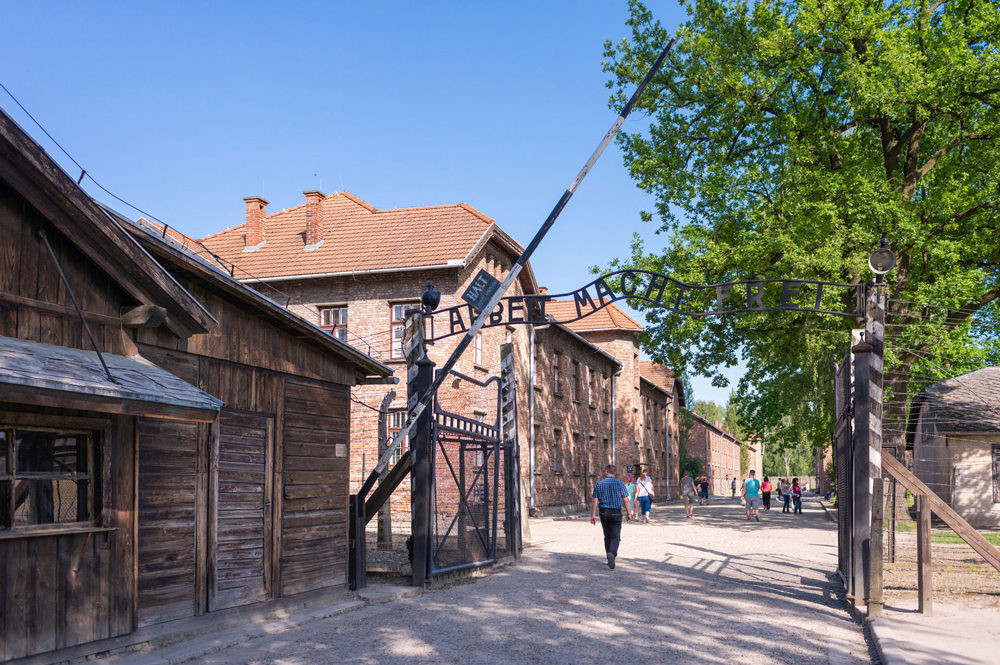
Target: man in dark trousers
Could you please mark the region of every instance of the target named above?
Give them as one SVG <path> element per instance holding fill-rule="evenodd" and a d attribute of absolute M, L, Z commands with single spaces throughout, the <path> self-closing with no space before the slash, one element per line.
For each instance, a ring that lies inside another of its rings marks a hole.
<path fill-rule="evenodd" d="M 608 465 L 605 470 L 605 477 L 596 483 L 594 488 L 590 522 L 595 525 L 599 511 L 604 537 L 604 542 L 607 558 L 607 564 L 610 569 L 614 569 L 620 541 L 620 535 L 622 523 L 622 508 L 624 507 L 626 520 L 631 522 L 632 516 L 628 500 L 628 494 L 625 484 L 615 478 L 615 465 Z"/>

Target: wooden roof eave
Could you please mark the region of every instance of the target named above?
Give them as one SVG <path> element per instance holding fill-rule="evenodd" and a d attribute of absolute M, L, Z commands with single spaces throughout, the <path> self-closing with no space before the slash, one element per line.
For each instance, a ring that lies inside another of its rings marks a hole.
<path fill-rule="evenodd" d="M 370 376 L 389 377 L 394 373 L 392 369 L 306 321 L 259 292 L 200 259 L 161 240 L 141 227 L 119 217 L 119 222 L 127 224 L 137 242 L 162 259 L 202 279 L 214 290 L 229 298 L 253 305 L 260 314 L 292 334 L 317 344 L 355 366 L 359 380 Z"/>
<path fill-rule="evenodd" d="M 190 334 L 208 332 L 219 324 L 176 280 L 146 252 L 88 195 L 81 189 L 14 120 L 0 110 L 0 176 L 26 199 L 94 263 L 140 303 L 165 306 L 180 331 Z"/>

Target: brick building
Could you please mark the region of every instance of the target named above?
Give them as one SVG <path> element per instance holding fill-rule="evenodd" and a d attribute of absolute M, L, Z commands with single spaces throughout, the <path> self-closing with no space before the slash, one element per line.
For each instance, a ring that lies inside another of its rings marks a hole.
<path fill-rule="evenodd" d="M 209 250 L 234 265 L 235 277 L 273 296 L 296 313 L 395 369 L 399 384 L 360 386 L 353 390 L 350 490 L 355 491 L 375 464 L 384 442 L 378 442 L 378 407 L 391 390 L 390 434 L 405 418 L 405 365 L 402 346 L 403 321 L 407 308 L 416 307 L 428 281 L 442 291 L 440 310 L 460 303 L 460 296 L 480 268 L 501 280 L 523 248 L 485 215 L 465 204 L 379 210 L 345 191 L 328 196 L 307 190 L 303 204 L 268 215 L 264 198 L 247 197 L 245 223 L 201 240 Z M 614 305 L 569 324 L 501 326 L 484 329 L 456 367 L 460 372 L 481 380 L 500 373 L 499 346 L 505 342 L 515 343 L 522 478 L 526 505 L 542 512 L 578 508 L 589 499 L 590 486 L 607 462 L 650 469 L 658 498 L 676 494 L 678 480 L 678 405 L 683 405 L 683 389 L 666 368 L 650 364 L 641 372 L 636 334 L 642 327 Z M 491 422 L 495 416 L 495 395 L 459 380 L 446 383 L 439 395 L 444 408 Z M 508 295 L 544 295 L 528 265 Z M 429 357 L 440 365 L 459 342 L 458 335 L 435 342 L 429 349 Z M 392 496 L 392 513 L 401 517 L 409 512 L 408 483 Z M 572 302 L 549 301 L 546 308 L 555 320 L 569 319 Z"/>
<path fill-rule="evenodd" d="M 378 408 L 390 390 L 396 395 L 389 403 L 389 432 L 399 429 L 405 417 L 406 375 L 402 327 L 407 309 L 417 308 L 426 285 L 432 282 L 442 293 L 440 309 L 456 305 L 474 275 L 481 269 L 502 280 L 523 248 L 485 215 L 465 204 L 379 210 L 345 191 L 327 196 L 319 191 L 305 191 L 303 204 L 268 215 L 264 198 L 247 197 L 245 223 L 201 240 L 210 251 L 235 265 L 236 277 L 283 301 L 289 309 L 394 369 L 399 384 L 358 386 L 352 392 L 350 468 L 350 490 L 355 492 L 376 463 L 385 442 L 378 441 Z M 517 347 L 519 381 L 527 376 L 528 331 L 526 326 L 484 328 L 455 369 L 480 381 L 500 373 L 500 344 L 512 341 Z M 438 395 L 444 408 L 489 422 L 495 418 L 495 393 L 457 380 L 445 383 Z M 440 366 L 462 338 L 457 335 L 439 341 L 428 347 L 429 358 Z M 535 294 L 538 290 L 529 265 L 508 294 L 512 295 Z M 394 515 L 409 515 L 409 484 L 404 482 L 391 498 Z M 519 409 L 519 437 L 522 453 L 528 450 L 526 409 Z M 527 469 L 527 460 L 522 458 L 521 469 Z"/>
<path fill-rule="evenodd" d="M 678 496 L 679 472 L 679 407 L 684 405 L 683 385 L 674 380 L 669 368 L 639 359 L 639 345 L 636 333 L 643 330 L 642 326 L 615 305 L 611 304 L 581 319 L 566 324 L 568 328 L 615 358 L 622 368 L 612 378 L 609 388 L 613 395 L 614 411 L 611 425 L 615 461 L 624 476 L 630 466 L 633 474 L 640 468 L 648 470 L 654 481 L 654 489 L 658 499 Z M 546 309 L 557 320 L 570 320 L 577 316 L 576 303 L 571 300 L 547 302 Z"/>
<path fill-rule="evenodd" d="M 532 343 L 534 351 L 527 384 L 533 386 L 528 396 L 530 485 L 528 506 L 532 515 L 568 512 L 585 508 L 589 503 L 594 482 L 603 475 L 603 467 L 612 461 L 611 439 L 612 425 L 612 378 L 622 367 L 614 357 L 563 325 L 554 324 L 534 327 Z"/>
<path fill-rule="evenodd" d="M 710 485 L 710 493 L 718 495 L 730 495 L 732 477 L 742 479 L 740 464 L 740 451 L 741 441 L 723 429 L 720 422 L 713 423 L 691 411 L 694 421 L 687 449 L 687 455 L 701 459 L 703 466 L 702 475 L 708 478 Z M 754 456 L 757 452 L 756 447 L 752 447 L 750 468 L 756 468 L 760 474 L 759 466 L 754 466 Z"/>

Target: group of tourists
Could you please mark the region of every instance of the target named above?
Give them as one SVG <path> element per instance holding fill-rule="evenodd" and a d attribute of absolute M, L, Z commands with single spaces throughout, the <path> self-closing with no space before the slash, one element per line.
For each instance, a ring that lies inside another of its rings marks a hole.
<path fill-rule="evenodd" d="M 615 465 L 608 465 L 605 469 L 605 477 L 596 483 L 593 492 L 590 520 L 593 525 L 600 519 L 602 527 L 608 568 L 614 569 L 620 543 L 622 521 L 632 521 L 634 514 L 638 513 L 644 523 L 650 522 L 651 504 L 654 495 L 652 478 L 645 471 L 635 479 L 629 476 L 626 484 L 615 477 Z M 783 504 L 783 513 L 802 513 L 802 488 L 797 477 L 790 482 L 781 478 L 774 484 L 766 474 L 762 481 L 756 478 L 756 470 L 750 470 L 748 478 L 740 485 L 735 475 L 730 484 L 732 499 L 736 499 L 737 487 L 741 487 L 740 498 L 745 507 L 746 519 L 760 521 L 759 512 L 762 505 L 765 510 L 770 510 L 772 493 L 777 492 Z M 707 503 L 708 480 L 703 478 L 697 481 L 685 471 L 680 488 L 687 518 L 692 518 L 694 502 Z"/>
<path fill-rule="evenodd" d="M 625 486 L 628 493 L 628 498 L 634 514 L 637 513 L 641 516 L 643 523 L 649 523 L 651 510 L 652 500 L 654 495 L 652 478 L 646 473 L 642 473 L 635 481 L 630 475 Z"/>
<path fill-rule="evenodd" d="M 797 477 L 793 478 L 790 484 L 786 479 L 779 479 L 777 483 L 772 483 L 769 477 L 765 475 L 762 481 L 757 480 L 755 471 L 751 470 L 747 479 L 743 482 L 740 497 L 745 506 L 747 520 L 754 518 L 759 521 L 759 511 L 762 505 L 765 510 L 770 510 L 772 493 L 778 491 L 778 497 L 783 503 L 782 513 L 792 512 L 798 514 L 802 514 L 802 488 Z M 731 485 L 734 500 L 737 484 L 737 478 L 733 477 Z M 791 503 L 793 510 L 789 508 Z"/>

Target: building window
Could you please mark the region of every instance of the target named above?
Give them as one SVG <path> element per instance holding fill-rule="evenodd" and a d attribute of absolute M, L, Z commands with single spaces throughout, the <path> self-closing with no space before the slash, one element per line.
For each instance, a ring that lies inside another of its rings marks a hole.
<path fill-rule="evenodd" d="M 575 475 L 580 475 L 583 461 L 583 452 L 580 443 L 580 433 L 574 433 L 572 439 L 572 462 L 571 460 Z"/>
<path fill-rule="evenodd" d="M 562 463 L 561 454 L 561 430 L 555 429 L 553 433 L 552 460 L 553 473 L 561 473 L 562 469 L 561 468 Z"/>
<path fill-rule="evenodd" d="M 347 306 L 337 306 L 335 307 L 323 307 L 319 309 L 320 323 L 320 327 L 328 331 L 334 336 L 346 343 L 347 339 L 348 310 Z"/>
<path fill-rule="evenodd" d="M 539 388 L 541 387 L 540 375 L 541 375 L 543 360 L 544 357 L 542 348 L 540 344 L 536 343 L 535 348 L 534 387 Z"/>
<path fill-rule="evenodd" d="M 553 351 L 552 355 L 553 377 L 553 388 L 556 395 L 561 394 L 561 360 L 562 354 L 557 351 Z"/>
<path fill-rule="evenodd" d="M 0 425 L 0 530 L 26 528 L 38 525 L 90 522 L 98 511 L 94 505 L 94 469 L 95 465 L 94 436 L 90 433 L 38 428 L 24 429 Z"/>
<path fill-rule="evenodd" d="M 411 311 L 418 311 L 421 306 L 417 303 L 391 304 L 391 358 L 396 359 L 401 359 L 405 357 L 404 341 L 405 331 L 405 322 L 406 314 Z"/>
<path fill-rule="evenodd" d="M 1000 503 L 1000 444 L 993 444 L 991 448 L 992 456 L 992 468 L 993 502 L 996 503 Z"/>
<path fill-rule="evenodd" d="M 572 399 L 575 401 L 580 401 L 581 395 L 581 376 L 580 363 L 577 361 L 572 361 Z"/>
<path fill-rule="evenodd" d="M 473 339 L 473 363 L 479 365 L 483 365 L 483 335 L 480 331 Z"/>
<path fill-rule="evenodd" d="M 607 412 L 610 407 L 610 382 L 608 377 L 605 373 L 602 376 L 602 387 L 603 397 L 604 411 Z"/>
<path fill-rule="evenodd" d="M 390 438 L 386 445 L 388 446 L 397 432 L 401 430 L 406 420 L 406 409 L 396 409 L 389 412 L 389 432 Z M 408 436 L 403 439 L 399 448 L 390 456 L 389 465 L 395 465 L 399 460 L 408 448 Z"/>

